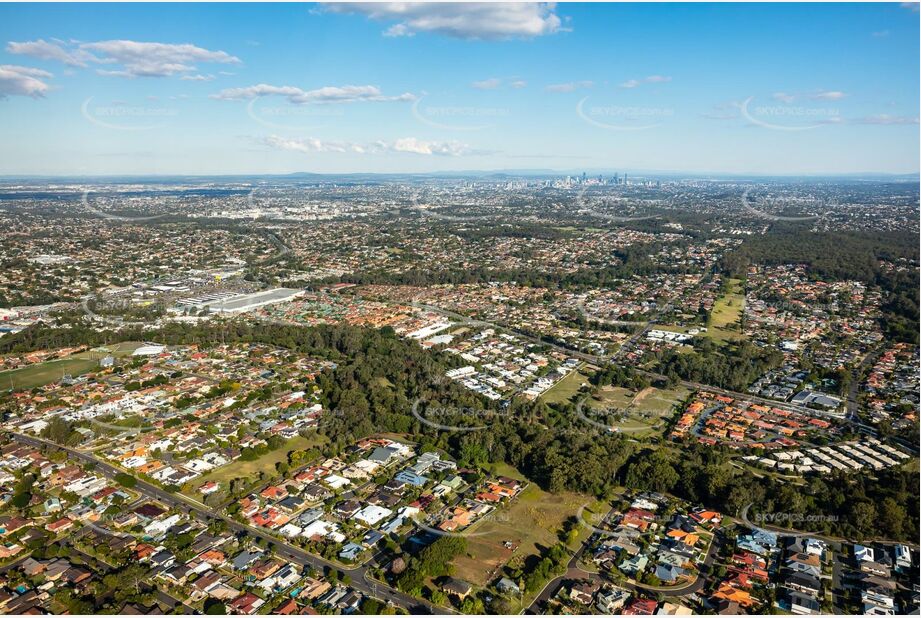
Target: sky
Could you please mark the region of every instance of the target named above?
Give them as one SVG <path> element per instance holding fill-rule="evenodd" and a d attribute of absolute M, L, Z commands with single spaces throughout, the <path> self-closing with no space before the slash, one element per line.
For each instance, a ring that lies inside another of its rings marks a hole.
<path fill-rule="evenodd" d="M 552 169 L 747 174 L 917 173 L 919 169 L 919 4 L 904 3 L 738 4 L 436 4 L 432 3 L 222 4 L 0 4 L 0 175 L 262 174 Z"/>

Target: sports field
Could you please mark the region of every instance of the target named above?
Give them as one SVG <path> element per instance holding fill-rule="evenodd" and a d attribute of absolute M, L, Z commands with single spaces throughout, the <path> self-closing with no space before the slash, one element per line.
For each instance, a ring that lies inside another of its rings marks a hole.
<path fill-rule="evenodd" d="M 48 361 L 0 373 L 0 388 L 18 390 L 26 390 L 45 385 L 59 380 L 65 375 L 75 376 L 90 372 L 99 365 L 99 361 L 85 358 L 70 357 L 65 359 Z"/>
<path fill-rule="evenodd" d="M 8 371 L 0 372 L 0 389 L 27 390 L 58 381 L 65 375 L 76 376 L 91 372 L 99 367 L 99 360 L 104 356 L 109 354 L 116 357 L 127 356 L 141 344 L 137 342 L 124 342 L 117 344 L 77 353 L 62 359 L 51 360 Z"/>

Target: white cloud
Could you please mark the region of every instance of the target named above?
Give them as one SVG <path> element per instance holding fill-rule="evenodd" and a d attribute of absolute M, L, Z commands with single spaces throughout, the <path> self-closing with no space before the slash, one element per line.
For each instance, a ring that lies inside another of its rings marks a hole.
<path fill-rule="evenodd" d="M 519 78 L 511 78 L 507 79 L 503 78 L 490 78 L 472 82 L 471 87 L 481 90 L 493 90 L 505 86 L 507 86 L 513 89 L 521 89 L 526 87 L 528 83 L 524 80 Z"/>
<path fill-rule="evenodd" d="M 919 117 L 901 116 L 897 116 L 886 114 L 878 114 L 859 118 L 853 121 L 858 124 L 883 125 L 915 125 L 919 124 Z"/>
<path fill-rule="evenodd" d="M 483 90 L 489 90 L 498 88 L 502 85 L 502 80 L 498 78 L 491 78 L 480 81 L 476 81 L 471 84 L 473 88 Z"/>
<path fill-rule="evenodd" d="M 469 147 L 463 144 L 456 142 L 444 142 L 426 141 L 411 137 L 397 139 L 391 144 L 382 144 L 385 149 L 389 149 L 398 152 L 404 152 L 425 155 L 450 156 L 460 156 L 471 153 Z"/>
<path fill-rule="evenodd" d="M 918 13 L 921 9 L 921 5 L 917 2 L 905 2 L 901 3 L 901 8 L 905 8 L 913 12 Z"/>
<path fill-rule="evenodd" d="M 192 75 L 183 75 L 180 79 L 184 81 L 199 81 L 204 82 L 213 81 L 215 78 L 215 76 L 210 74 L 196 74 Z"/>
<path fill-rule="evenodd" d="M 421 140 L 413 137 L 400 138 L 391 142 L 383 141 L 378 141 L 365 145 L 351 142 L 322 140 L 317 138 L 304 138 L 300 139 L 280 137 L 275 135 L 270 135 L 260 141 L 265 145 L 278 150 L 308 154 L 323 153 L 348 153 L 361 154 L 406 153 L 428 156 L 461 156 L 475 153 L 467 145 L 456 142 L 442 142 Z"/>
<path fill-rule="evenodd" d="M 514 3 L 500 2 L 462 3 L 384 2 L 380 3 L 329 3 L 322 6 L 327 10 L 338 13 L 361 14 L 375 20 L 397 22 L 383 33 L 391 37 L 412 36 L 419 32 L 431 32 L 463 39 L 495 39 L 528 38 L 564 31 L 554 3 Z"/>
<path fill-rule="evenodd" d="M 872 36 L 878 38 L 885 38 L 889 36 L 891 31 L 887 30 L 882 30 L 880 31 L 875 31 L 871 33 Z"/>
<path fill-rule="evenodd" d="M 570 82 L 550 85 L 546 87 L 546 91 L 551 92 L 565 93 L 566 92 L 572 92 L 578 89 L 589 88 L 593 87 L 594 83 L 591 81 L 580 81 L 576 82 Z"/>
<path fill-rule="evenodd" d="M 85 67 L 95 64 L 117 67 L 110 69 L 100 69 L 96 72 L 102 75 L 129 77 L 161 77 L 193 73 L 196 69 L 195 63 L 237 64 L 240 59 L 223 51 L 213 51 L 190 44 L 174 44 L 125 40 L 110 40 L 94 42 L 65 42 L 54 40 L 50 42 L 40 39 L 35 41 L 9 43 L 6 50 L 11 53 L 31 56 L 39 59 L 59 61 L 70 66 Z"/>
<path fill-rule="evenodd" d="M 838 91 L 830 91 L 818 90 L 807 94 L 799 93 L 795 93 L 777 92 L 772 95 L 772 99 L 788 104 L 790 104 L 799 99 L 804 97 L 813 100 L 826 100 L 830 101 L 841 100 L 847 96 L 844 92 Z"/>
<path fill-rule="evenodd" d="M 249 100 L 265 96 L 283 96 L 292 104 L 301 105 L 315 103 L 383 102 L 390 101 L 412 101 L 416 99 L 415 95 L 409 93 L 393 96 L 383 95 L 378 87 L 369 85 L 361 86 L 350 85 L 338 87 L 334 86 L 329 86 L 307 91 L 293 86 L 276 86 L 265 84 L 259 84 L 247 87 L 225 89 L 211 96 L 211 98 L 225 100 Z"/>
<path fill-rule="evenodd" d="M 360 146 L 346 142 L 332 141 L 325 141 L 315 138 L 305 138 L 299 139 L 287 138 L 271 135 L 262 140 L 264 144 L 273 148 L 280 150 L 310 154 L 317 153 L 343 153 L 350 152 L 363 153 L 364 151 Z"/>
<path fill-rule="evenodd" d="M 840 100 L 846 97 L 846 93 L 839 91 L 819 91 L 810 95 L 810 99 L 821 100 Z"/>
<path fill-rule="evenodd" d="M 15 65 L 0 65 L 0 99 L 5 98 L 10 95 L 40 98 L 49 90 L 49 85 L 41 80 L 53 77 L 48 71 Z"/>
<path fill-rule="evenodd" d="M 383 32 L 384 36 L 392 38 L 405 37 L 411 37 L 416 34 L 407 25 L 399 23 L 393 25 Z"/>
<path fill-rule="evenodd" d="M 713 105 L 711 110 L 702 114 L 703 117 L 714 120 L 732 120 L 740 117 L 740 111 L 741 103 L 734 101 L 729 101 Z"/>
<path fill-rule="evenodd" d="M 86 67 L 89 62 L 99 60 L 87 51 L 77 48 L 65 49 L 65 42 L 55 40 L 49 42 L 42 39 L 24 42 L 8 42 L 6 49 L 9 53 L 20 55 L 26 55 L 43 60 L 51 60 L 61 62 L 69 66 Z"/>
<path fill-rule="evenodd" d="M 630 89 L 635 88 L 644 83 L 666 83 L 672 81 L 671 76 L 656 75 L 652 75 L 641 79 L 630 79 L 620 84 L 620 87 Z"/>

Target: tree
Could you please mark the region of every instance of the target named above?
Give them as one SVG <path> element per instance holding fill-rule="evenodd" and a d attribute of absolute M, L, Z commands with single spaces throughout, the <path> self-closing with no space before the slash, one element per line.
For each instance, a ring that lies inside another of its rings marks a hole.
<path fill-rule="evenodd" d="M 379 601 L 371 597 L 365 597 L 361 604 L 361 609 L 363 614 L 368 615 L 376 615 L 380 613 L 380 609 L 381 605 Z"/>
<path fill-rule="evenodd" d="M 434 590 L 431 594 L 431 600 L 433 604 L 443 606 L 447 606 L 449 602 L 448 597 L 446 593 L 440 590 Z"/>
<path fill-rule="evenodd" d="M 227 612 L 225 604 L 215 599 L 209 598 L 204 602 L 204 613 L 208 615 L 225 615 Z"/>
<path fill-rule="evenodd" d="M 670 492 L 677 484 L 680 478 L 672 464 L 668 452 L 664 449 L 658 449 L 647 455 L 648 451 L 640 455 L 628 468 L 625 483 L 629 488 L 638 489 L 644 489 L 659 492 Z"/>
<path fill-rule="evenodd" d="M 95 609 L 93 603 L 84 598 L 77 596 L 75 592 L 68 588 L 56 587 L 53 596 L 55 601 L 65 607 L 70 614 L 75 615 L 86 615 L 93 614 Z"/>
<path fill-rule="evenodd" d="M 102 580 L 102 584 L 106 594 L 111 594 L 118 604 L 141 596 L 141 585 L 149 579 L 149 574 L 147 569 L 139 563 L 131 563 L 121 569 L 110 573 L 104 576 Z"/>
<path fill-rule="evenodd" d="M 81 434 L 73 429 L 73 425 L 62 418 L 57 416 L 49 420 L 47 425 L 41 432 L 41 437 L 61 445 L 68 446 L 74 446 L 80 443 L 82 438 Z"/>
<path fill-rule="evenodd" d="M 120 485 L 127 488 L 134 488 L 137 484 L 137 479 L 133 476 L 127 473 L 119 472 L 114 476 L 114 480 Z"/>
<path fill-rule="evenodd" d="M 903 528 L 907 519 L 907 510 L 892 497 L 887 497 L 882 502 L 879 517 L 879 524 L 882 531 L 890 538 L 902 538 L 903 534 Z"/>
<path fill-rule="evenodd" d="M 32 494 L 28 492 L 15 494 L 10 502 L 12 506 L 18 509 L 22 510 L 28 506 L 32 498 Z"/>
<path fill-rule="evenodd" d="M 867 536 L 872 535 L 875 531 L 875 524 L 877 516 L 877 511 L 875 507 L 871 502 L 865 501 L 859 501 L 854 503 L 851 509 L 850 517 L 853 524 L 860 532 L 862 536 Z"/>

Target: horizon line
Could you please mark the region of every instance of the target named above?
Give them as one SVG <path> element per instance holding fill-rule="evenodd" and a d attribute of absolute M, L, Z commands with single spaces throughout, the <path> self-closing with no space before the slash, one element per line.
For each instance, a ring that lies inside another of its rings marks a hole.
<path fill-rule="evenodd" d="M 617 169 L 584 168 L 579 170 L 571 169 L 520 169 L 498 168 L 481 170 L 455 170 L 400 172 L 351 171 L 347 172 L 239 172 L 217 173 L 122 173 L 118 174 L 40 173 L 0 174 L 0 180 L 58 179 L 185 178 L 280 177 L 310 176 L 325 177 L 360 176 L 477 176 L 500 175 L 531 177 L 586 175 L 590 177 L 601 175 L 631 175 L 713 177 L 806 178 L 908 177 L 916 177 L 921 181 L 921 171 L 897 172 L 868 171 L 852 172 L 745 172 L 662 170 L 645 170 L 625 168 Z"/>

